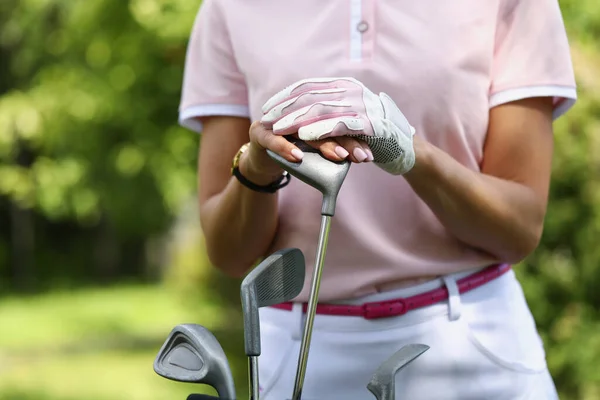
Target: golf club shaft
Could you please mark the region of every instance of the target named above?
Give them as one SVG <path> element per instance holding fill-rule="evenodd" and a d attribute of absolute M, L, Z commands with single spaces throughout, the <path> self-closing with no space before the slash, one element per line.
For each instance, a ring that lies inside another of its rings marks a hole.
<path fill-rule="evenodd" d="M 259 374 L 258 363 L 258 357 L 254 356 L 249 356 L 248 363 L 249 361 L 249 378 L 250 386 L 251 400 L 259 400 L 259 377 L 258 372 Z"/>
<path fill-rule="evenodd" d="M 315 263 L 315 267 L 308 304 L 304 329 L 299 356 L 294 389 L 293 393 L 292 400 L 300 400 L 304 382 L 307 365 L 308 356 L 315 314 L 318 301 L 318 297 L 324 260 L 326 252 L 331 222 L 331 216 L 323 215 L 321 221 L 321 225 Z"/>

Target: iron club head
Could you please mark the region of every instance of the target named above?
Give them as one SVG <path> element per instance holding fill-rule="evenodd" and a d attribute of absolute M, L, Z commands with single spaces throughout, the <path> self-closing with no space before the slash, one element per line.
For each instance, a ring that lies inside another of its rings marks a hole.
<path fill-rule="evenodd" d="M 233 379 L 227 358 L 220 344 L 213 334 L 205 327 L 195 324 L 181 324 L 173 328 L 160 350 L 154 362 L 154 371 L 159 375 L 168 379 L 183 382 L 201 383 L 209 385 L 216 389 L 221 398 L 235 399 L 236 393 Z"/>
<path fill-rule="evenodd" d="M 259 308 L 292 300 L 300 293 L 304 285 L 305 273 L 305 260 L 301 251 L 295 247 L 278 251 L 269 256 L 256 267 L 244 278 L 240 288 L 244 322 L 244 329 L 245 351 L 249 359 L 248 367 L 251 396 L 251 400 L 258 400 L 259 394 L 258 357 L 261 353 Z"/>
<path fill-rule="evenodd" d="M 405 367 L 429 349 L 429 346 L 421 344 L 411 344 L 403 347 L 381 364 L 374 374 L 367 386 L 368 390 L 375 395 L 378 400 L 395 400 L 395 377 L 398 371 Z"/>
<path fill-rule="evenodd" d="M 290 162 L 272 151 L 267 150 L 269 156 L 273 159 L 284 169 L 289 173 L 304 182 L 321 192 L 323 196 L 322 210 L 321 215 L 334 216 L 338 194 L 349 170 L 351 162 L 347 160 L 340 162 L 331 161 L 323 157 L 320 152 L 307 144 L 302 140 L 286 136 L 286 139 L 293 143 L 304 152 L 304 158 L 299 162 Z"/>
<path fill-rule="evenodd" d="M 302 252 L 294 247 L 277 251 L 266 258 L 243 279 L 240 289 L 244 320 L 245 351 L 247 356 L 259 356 L 261 352 L 260 347 L 260 333 L 259 308 L 290 301 L 300 293 L 304 285 L 305 277 L 305 260 Z"/>

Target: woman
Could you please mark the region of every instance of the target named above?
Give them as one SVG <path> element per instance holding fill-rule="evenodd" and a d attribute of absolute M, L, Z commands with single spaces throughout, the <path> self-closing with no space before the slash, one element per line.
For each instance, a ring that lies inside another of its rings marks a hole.
<path fill-rule="evenodd" d="M 320 193 L 294 178 L 287 184 L 281 170 L 265 153 L 269 148 L 291 161 L 302 159 L 302 153 L 283 136 L 299 133 L 331 160 L 350 159 L 353 163 L 340 194 L 332 226 L 319 301 L 328 314 L 317 313 L 302 399 L 371 399 L 365 386 L 378 364 L 407 343 L 426 343 L 431 349 L 396 377 L 399 399 L 557 399 L 557 394 L 545 362 L 544 348 L 520 286 L 509 266 L 525 258 L 538 246 L 546 212 L 553 146 L 552 122 L 572 107 L 576 98 L 575 82 L 564 25 L 557 0 L 345 1 L 204 0 L 189 43 L 179 122 L 202 134 L 199 167 L 201 221 L 211 262 L 230 276 L 242 277 L 259 258 L 283 247 L 300 247 L 307 259 L 307 276 L 311 277 L 320 220 Z M 261 310 L 262 349 L 260 377 L 263 400 L 291 398 L 303 323 L 302 303 L 308 301 L 310 278 L 296 302 Z M 403 158 L 395 160 L 394 169 L 377 162 L 366 143 L 349 134 L 393 135 L 402 142 Z M 358 305 L 364 315 L 336 315 L 340 303 Z M 403 312 L 383 312 L 371 303 L 386 300 Z"/>

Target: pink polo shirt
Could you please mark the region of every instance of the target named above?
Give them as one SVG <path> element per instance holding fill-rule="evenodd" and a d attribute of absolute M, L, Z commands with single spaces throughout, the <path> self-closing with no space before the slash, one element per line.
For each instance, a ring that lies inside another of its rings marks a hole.
<path fill-rule="evenodd" d="M 468 168 L 479 171 L 488 124 L 489 108 L 526 97 L 551 96 L 555 98 L 555 117 L 559 117 L 576 102 L 576 89 L 568 42 L 557 0 L 463 0 L 449 1 L 427 0 L 412 1 L 392 0 L 204 0 L 196 21 L 189 44 L 180 110 L 180 124 L 198 132 L 202 131 L 199 116 L 224 115 L 247 117 L 253 121 L 261 118 L 261 106 L 273 94 L 297 80 L 314 77 L 351 76 L 361 81 L 374 92 L 384 91 L 393 98 L 420 136 L 444 150 Z M 416 277 L 440 275 L 498 262 L 465 245 L 450 234 L 402 177 L 387 174 L 371 163 L 352 165 L 339 197 L 336 214 L 333 219 L 320 296 L 321 302 L 348 299 L 387 290 Z M 321 194 L 295 178 L 279 195 L 280 226 L 273 248 L 296 247 L 303 251 L 307 260 L 307 277 L 312 276 L 320 219 Z M 308 277 L 299 301 L 307 299 L 310 281 Z"/>

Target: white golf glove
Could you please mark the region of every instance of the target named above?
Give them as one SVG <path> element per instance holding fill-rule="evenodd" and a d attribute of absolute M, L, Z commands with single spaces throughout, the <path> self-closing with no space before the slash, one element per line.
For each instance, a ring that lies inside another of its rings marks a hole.
<path fill-rule="evenodd" d="M 339 78 L 318 78 L 301 80 L 287 87 L 268 100 L 262 108 L 263 114 L 261 121 L 265 126 L 272 127 L 274 134 L 285 135 L 297 133 L 300 139 L 308 141 L 340 136 L 351 136 L 365 141 L 372 151 L 376 165 L 395 176 L 405 174 L 414 166 L 415 158 L 413 146 L 413 137 L 415 130 L 409 123 L 392 99 L 385 93 L 375 94 L 355 78 L 341 77 Z"/>

